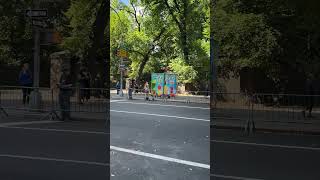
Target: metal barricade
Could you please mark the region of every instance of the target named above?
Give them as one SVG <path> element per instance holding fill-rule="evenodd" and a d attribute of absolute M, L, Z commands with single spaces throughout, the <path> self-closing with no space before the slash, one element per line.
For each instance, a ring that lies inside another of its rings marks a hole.
<path fill-rule="evenodd" d="M 2 94 L 0 89 L 0 115 L 3 114 L 7 117 L 8 117 L 8 113 L 6 111 L 2 106 Z"/>
<path fill-rule="evenodd" d="M 8 116 L 11 114 L 26 114 L 29 112 L 37 113 L 41 116 L 45 114 L 41 119 L 57 120 L 61 120 L 60 112 L 64 112 L 73 113 L 74 118 L 81 118 L 82 115 L 87 113 L 104 114 L 109 113 L 109 99 L 106 98 L 110 96 L 106 93 L 110 93 L 110 89 L 96 88 L 70 88 L 69 90 L 70 94 L 66 96 L 69 101 L 68 109 L 66 109 L 61 105 L 64 98 L 59 89 L 41 88 L 28 87 L 10 86 L 0 86 L 0 111 Z M 37 108 L 31 106 L 31 99 L 30 95 L 35 89 L 39 91 L 41 95 L 41 102 Z M 89 115 L 88 118 L 92 118 Z"/>
<path fill-rule="evenodd" d="M 320 131 L 320 113 L 319 109 L 320 101 L 320 95 L 309 95 L 287 94 L 267 94 L 259 93 L 255 94 L 233 93 L 213 93 L 213 97 L 211 100 L 212 115 L 215 122 L 231 127 L 234 126 L 242 126 L 246 133 L 254 132 L 258 125 L 262 129 L 270 129 L 274 130 L 285 129 L 291 130 L 294 129 L 298 131 L 304 129 L 308 124 L 307 128 L 312 129 L 318 128 Z M 312 108 L 312 116 L 308 117 L 310 108 Z"/>

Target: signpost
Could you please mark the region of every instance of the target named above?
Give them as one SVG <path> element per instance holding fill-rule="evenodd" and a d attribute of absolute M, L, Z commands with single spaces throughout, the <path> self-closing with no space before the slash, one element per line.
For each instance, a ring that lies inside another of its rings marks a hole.
<path fill-rule="evenodd" d="M 41 95 L 39 89 L 39 79 L 40 73 L 39 75 L 40 69 L 40 32 L 38 28 L 34 28 L 34 80 L 33 85 L 35 89 L 32 91 L 31 96 L 31 105 L 33 109 L 40 109 Z M 48 17 L 48 10 L 46 9 L 37 9 L 39 6 L 40 2 L 41 1 L 37 0 L 34 3 L 35 9 L 27 9 L 25 12 L 25 16 L 31 18 L 33 27 L 37 27 L 46 28 L 47 24 L 40 20 L 39 19 Z"/>
<path fill-rule="evenodd" d="M 119 67 L 120 73 L 120 95 L 122 98 L 123 94 L 123 71 L 125 71 L 125 65 L 123 63 L 128 61 L 123 61 L 128 58 L 128 53 L 126 49 L 122 43 L 120 50 L 119 48 L 117 51 L 117 55 L 120 59 L 120 63 Z"/>
<path fill-rule="evenodd" d="M 48 10 L 46 9 L 29 9 L 25 11 L 25 15 L 28 17 L 35 18 L 44 18 L 48 17 Z"/>
<path fill-rule="evenodd" d="M 33 19 L 32 21 L 32 25 L 35 26 L 42 28 L 47 28 L 48 26 L 44 21 Z"/>

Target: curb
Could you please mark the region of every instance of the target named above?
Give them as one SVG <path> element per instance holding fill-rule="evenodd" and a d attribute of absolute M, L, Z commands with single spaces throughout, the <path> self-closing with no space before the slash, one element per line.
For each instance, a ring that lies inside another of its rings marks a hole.
<path fill-rule="evenodd" d="M 311 135 L 320 135 L 320 130 L 318 131 L 309 131 L 293 129 L 280 129 L 262 128 L 255 128 L 255 131 L 253 132 L 264 132 L 277 133 L 290 134 L 294 134 Z M 210 125 L 210 129 L 213 128 L 217 129 L 232 130 L 237 130 L 242 131 L 245 129 L 242 127 L 238 126 L 234 126 L 216 125 Z"/>

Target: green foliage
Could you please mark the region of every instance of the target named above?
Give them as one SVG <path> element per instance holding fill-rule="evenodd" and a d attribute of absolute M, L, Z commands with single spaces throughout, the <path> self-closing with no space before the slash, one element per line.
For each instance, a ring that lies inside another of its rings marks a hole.
<path fill-rule="evenodd" d="M 111 60 L 114 64 L 111 65 L 112 73 L 112 77 L 119 77 L 118 70 L 119 59 L 114 55 L 114 51 L 119 48 L 121 43 L 125 43 L 129 51 L 130 67 L 130 72 L 129 77 L 134 78 L 138 78 L 154 72 L 162 72 L 162 68 L 167 67 L 171 67 L 173 72 L 179 75 L 181 82 L 186 83 L 192 83 L 199 84 L 207 82 L 209 71 L 209 35 L 209 14 L 208 1 L 175 1 L 179 4 L 174 4 L 174 1 L 169 1 L 170 5 L 182 8 L 187 3 L 186 11 L 174 10 L 173 14 L 169 12 L 165 5 L 165 1 L 157 3 L 154 1 L 131 1 L 127 6 L 115 0 L 111 3 L 113 12 L 111 14 L 111 36 L 112 56 Z M 188 52 L 188 58 L 184 57 L 185 47 Z M 186 41 L 183 41 L 183 34 L 186 35 Z M 181 24 L 176 22 L 173 18 L 177 18 Z M 187 28 L 181 28 L 182 23 Z M 183 13 L 188 11 L 188 14 Z"/>
<path fill-rule="evenodd" d="M 197 71 L 192 67 L 194 66 L 187 65 L 184 61 L 184 60 L 180 58 L 175 58 L 177 59 L 172 60 L 169 67 L 178 75 L 178 82 L 183 83 L 190 83 L 194 82 L 195 79 L 197 79 Z"/>
<path fill-rule="evenodd" d="M 98 6 L 94 1 L 88 0 L 72 0 L 71 5 L 65 13 L 65 16 L 68 18 L 69 22 L 68 28 L 72 31 L 67 35 L 63 42 L 62 47 L 69 50 L 76 55 L 81 58 L 85 58 L 88 54 L 88 50 L 91 45 L 92 41 L 91 42 L 92 34 L 92 27 L 95 20 L 97 10 Z"/>
<path fill-rule="evenodd" d="M 0 63 L 17 65 L 24 61 L 29 61 L 32 56 L 32 30 L 30 24 L 24 16 L 24 7 L 31 3 L 28 1 L 17 1 L 14 3 L 11 1 L 7 1 L 1 0 L 0 7 Z"/>
<path fill-rule="evenodd" d="M 271 67 L 274 63 L 271 58 L 273 54 L 278 48 L 277 37 L 278 33 L 271 27 L 267 25 L 263 16 L 258 14 L 248 13 L 243 13 L 238 11 L 233 0 L 218 0 L 216 8 L 213 15 L 214 20 L 213 27 L 213 35 L 214 39 L 219 46 L 219 74 L 224 77 L 227 77 L 230 72 L 234 72 L 237 76 L 241 69 L 245 67 L 256 68 L 263 68 L 269 70 L 264 67 Z M 270 74 L 272 70 L 270 69 Z"/>

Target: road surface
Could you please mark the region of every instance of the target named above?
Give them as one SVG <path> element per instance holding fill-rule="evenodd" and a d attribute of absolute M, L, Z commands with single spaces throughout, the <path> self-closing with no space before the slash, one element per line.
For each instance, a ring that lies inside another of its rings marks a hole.
<path fill-rule="evenodd" d="M 94 120 L 88 118 L 81 121 L 65 122 L 60 122 L 44 120 L 40 121 L 40 119 L 44 114 L 40 115 L 36 114 L 32 115 L 28 113 L 23 112 L 23 114 L 16 112 L 8 111 L 9 118 L 0 117 L 0 124 L 0 180 L 19 180 L 23 179 L 42 180 L 89 180 L 87 179 L 104 180 L 109 179 L 109 152 L 107 149 L 109 145 L 109 132 L 104 119 Z"/>
<path fill-rule="evenodd" d="M 268 133 L 258 133 L 248 136 L 237 130 L 220 130 L 212 128 L 211 131 L 211 155 L 211 178 L 217 180 L 223 180 L 227 179 L 234 180 L 239 179 L 256 180 L 260 179 L 269 180 L 316 180 L 320 179 L 319 167 L 320 159 L 320 136 L 303 135 Z"/>
<path fill-rule="evenodd" d="M 131 101 L 113 100 L 111 106 L 111 180 L 145 180 L 160 180 L 164 179 L 177 180 L 210 180 L 210 117 L 210 109 L 205 105 L 188 105 L 181 103 L 172 103 L 148 102 L 136 100 Z"/>

